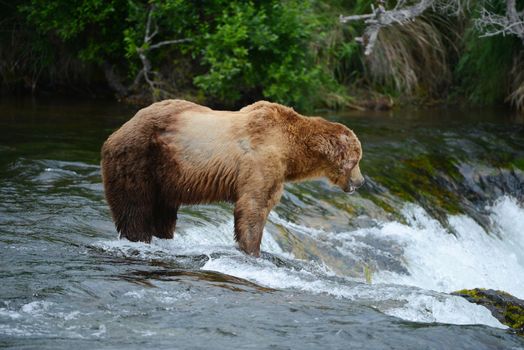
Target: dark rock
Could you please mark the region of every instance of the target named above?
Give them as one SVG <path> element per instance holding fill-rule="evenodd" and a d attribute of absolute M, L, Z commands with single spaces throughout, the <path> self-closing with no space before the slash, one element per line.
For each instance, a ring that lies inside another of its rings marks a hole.
<path fill-rule="evenodd" d="M 451 294 L 463 297 L 469 301 L 483 306 L 489 309 L 494 317 L 498 319 L 502 323 L 512 328 L 519 335 L 524 336 L 524 300 L 519 299 L 503 291 L 488 289 L 477 289 L 468 290 L 468 289 L 461 290 L 451 293 Z"/>

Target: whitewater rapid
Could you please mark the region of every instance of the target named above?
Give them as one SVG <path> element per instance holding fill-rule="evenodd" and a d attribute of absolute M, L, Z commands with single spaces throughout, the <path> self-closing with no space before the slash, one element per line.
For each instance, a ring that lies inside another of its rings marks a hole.
<path fill-rule="evenodd" d="M 200 269 L 215 271 L 245 279 L 269 288 L 294 290 L 312 293 L 323 293 L 369 305 L 387 314 L 411 321 L 459 324 L 483 324 L 494 327 L 504 328 L 486 308 L 472 304 L 461 298 L 447 293 L 465 288 L 489 288 L 503 290 L 524 299 L 524 210 L 515 199 L 504 195 L 487 208 L 492 228 L 487 232 L 471 218 L 465 215 L 449 215 L 448 220 L 452 233 L 429 215 L 424 209 L 414 204 L 406 204 L 401 213 L 407 221 L 376 222 L 373 227 L 344 232 L 325 232 L 285 221 L 274 212 L 270 215 L 269 221 L 305 235 L 323 245 L 331 244 L 342 255 L 355 260 L 355 252 L 368 242 L 379 242 L 383 246 L 391 245 L 402 253 L 396 258 L 407 272 L 399 273 L 387 270 L 370 271 L 368 278 L 340 275 L 324 261 L 303 261 L 282 249 L 275 238 L 276 232 L 264 231 L 262 250 L 288 263 L 280 265 L 272 259 L 257 259 L 246 256 L 237 250 L 233 237 L 233 219 L 221 212 L 214 218 L 200 219 L 198 224 L 186 226 L 177 231 L 173 240 L 154 240 L 150 245 L 119 240 L 98 242 L 97 246 L 113 253 L 145 259 L 177 259 L 177 256 L 207 255 L 208 259 Z M 377 251 L 377 260 L 380 254 L 392 256 L 387 247 Z M 219 210 L 209 206 L 207 211 Z"/>
<path fill-rule="evenodd" d="M 466 288 L 488 288 L 502 290 L 524 299 L 524 211 L 514 198 L 502 197 L 486 210 L 490 213 L 491 229 L 488 233 L 471 218 L 465 215 L 450 216 L 448 220 L 455 234 L 452 234 L 419 207 L 409 205 L 405 208 L 404 215 L 410 222 L 406 226 L 395 222 L 385 224 L 374 234 L 395 239 L 405 247 L 405 257 L 409 275 L 400 275 L 379 271 L 375 277 L 376 282 L 405 284 L 442 292 L 450 292 Z"/>

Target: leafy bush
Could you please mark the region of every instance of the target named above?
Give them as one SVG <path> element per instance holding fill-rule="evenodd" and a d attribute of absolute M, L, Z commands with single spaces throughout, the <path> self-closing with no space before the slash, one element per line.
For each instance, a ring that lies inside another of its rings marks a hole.
<path fill-rule="evenodd" d="M 138 53 L 139 49 L 147 49 L 144 39 L 149 10 L 154 7 L 152 14 L 153 26 L 159 30 L 154 42 L 184 38 L 191 39 L 183 44 L 167 45 L 158 50 L 148 52 L 148 58 L 157 77 L 163 70 L 162 82 L 176 91 L 191 89 L 211 102 L 232 106 L 263 98 L 304 108 L 318 104 L 322 98 L 318 92 L 338 88 L 328 69 L 317 64 L 312 45 L 319 44 L 317 34 L 322 31 L 321 23 L 313 8 L 313 1 L 226 1 L 222 0 L 192 2 L 177 0 L 151 1 L 147 3 L 136 0 L 114 0 L 110 1 L 94 0 L 51 0 L 47 1 L 30 0 L 21 2 L 18 8 L 28 24 L 34 26 L 36 32 L 48 36 L 51 46 L 56 40 L 65 46 L 71 55 L 85 62 L 101 65 L 110 63 L 129 84 L 142 68 Z M 183 84 L 168 71 L 177 71 L 176 64 L 185 65 L 184 74 L 177 74 Z"/>
<path fill-rule="evenodd" d="M 328 79 L 320 67 L 316 66 L 309 46 L 314 38 L 314 33 L 320 29 L 310 5 L 307 1 L 265 1 L 257 4 L 253 2 L 230 2 L 215 20 L 214 27 L 209 32 L 203 33 L 202 62 L 209 68 L 205 73 L 195 77 L 195 84 L 207 93 L 218 98 L 222 101 L 240 101 L 259 97 L 303 107 L 307 107 L 319 100 L 316 94 L 321 84 Z"/>
<path fill-rule="evenodd" d="M 34 0 L 22 1 L 18 8 L 21 14 L 26 17 L 27 29 L 33 28 L 39 33 L 47 35 L 51 46 L 59 41 L 67 46 L 71 53 L 85 61 L 99 62 L 110 57 L 119 58 L 123 50 L 122 31 L 122 26 L 126 21 L 128 11 L 128 2 L 124 0 L 52 0 L 48 1 Z"/>
<path fill-rule="evenodd" d="M 342 25 L 338 22 L 339 14 L 368 14 L 373 0 L 246 0 L 15 0 L 10 2 L 0 2 L 3 29 L 0 33 L 0 77 L 2 90 L 92 90 L 100 86 L 110 87 L 122 96 L 139 95 L 143 104 L 143 98 L 183 97 L 216 106 L 237 107 L 259 99 L 266 99 L 294 106 L 302 110 L 320 106 L 335 107 L 353 105 L 351 95 L 374 96 L 373 91 L 399 96 L 426 98 L 467 97 L 471 103 L 491 104 L 509 100 L 516 108 L 524 109 L 524 57 L 521 41 L 512 37 L 481 38 L 473 26 L 483 3 L 473 3 L 456 17 L 429 12 L 409 23 L 393 25 L 380 31 L 373 56 L 364 56 L 362 46 L 354 40 L 363 33 L 365 23 L 357 21 Z M 493 10 L 504 14 L 504 2 L 494 2 Z M 157 33 L 151 40 L 145 40 L 149 22 L 150 35 Z M 386 7 L 391 8 L 397 1 L 386 1 Z"/>

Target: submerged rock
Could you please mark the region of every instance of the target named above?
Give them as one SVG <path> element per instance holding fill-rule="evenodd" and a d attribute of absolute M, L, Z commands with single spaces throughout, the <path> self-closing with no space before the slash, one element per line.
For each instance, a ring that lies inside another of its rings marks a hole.
<path fill-rule="evenodd" d="M 483 306 L 489 309 L 494 317 L 498 319 L 502 323 L 510 327 L 515 330 L 517 334 L 524 335 L 524 300 L 519 299 L 503 291 L 488 289 L 480 289 L 478 288 L 469 290 L 467 289 L 460 290 L 452 293 L 451 294 L 463 297 L 469 301 Z"/>

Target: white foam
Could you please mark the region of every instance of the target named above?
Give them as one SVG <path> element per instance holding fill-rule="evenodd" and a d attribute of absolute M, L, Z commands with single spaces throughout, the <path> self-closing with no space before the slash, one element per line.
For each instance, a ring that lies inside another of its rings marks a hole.
<path fill-rule="evenodd" d="M 233 257 L 221 257 L 207 262 L 203 269 L 213 270 L 243 278 L 271 288 L 282 289 L 294 289 L 317 294 L 324 293 L 351 300 L 363 302 L 374 306 L 386 314 L 417 322 L 436 322 L 458 324 L 483 324 L 500 328 L 506 328 L 496 320 L 486 308 L 472 304 L 460 297 L 428 292 L 421 290 L 391 285 L 369 285 L 348 281 L 341 283 L 327 279 L 323 279 L 305 270 L 293 270 L 286 268 L 278 268 L 270 262 L 266 261 L 260 262 L 254 261 L 250 264 L 240 263 Z"/>
<path fill-rule="evenodd" d="M 234 223 L 232 217 L 224 223 L 221 223 L 216 226 L 207 225 L 200 227 L 193 227 L 179 233 L 176 233 L 173 240 L 163 242 L 171 243 L 178 248 L 183 248 L 186 253 L 191 250 L 195 247 L 201 248 L 204 247 L 211 248 L 207 251 L 214 251 L 216 246 L 230 247 L 234 249 L 237 245 L 234 239 Z M 271 233 L 264 229 L 261 245 L 261 250 L 279 253 L 283 251 L 273 237 Z"/>
<path fill-rule="evenodd" d="M 0 308 L 0 317 L 7 317 L 13 319 L 18 319 L 22 317 L 23 316 L 19 313 L 15 311 L 4 308 Z"/>
<path fill-rule="evenodd" d="M 123 297 L 128 297 L 139 300 L 144 299 L 150 300 L 152 299 L 160 303 L 172 305 L 177 302 L 191 299 L 191 294 L 187 292 L 173 291 L 169 291 L 153 289 L 141 289 L 137 290 L 129 291 L 123 294 Z"/>
<path fill-rule="evenodd" d="M 106 326 L 104 324 L 100 324 L 97 332 L 93 332 L 92 335 L 92 336 L 99 337 L 103 336 L 107 331 Z"/>
<path fill-rule="evenodd" d="M 364 258 L 382 260 L 393 260 L 408 271 L 408 275 L 384 269 L 372 272 L 372 282 L 408 285 L 447 293 L 466 288 L 490 288 L 503 290 L 521 298 L 524 293 L 524 278 L 514 278 L 524 274 L 524 211 L 515 200 L 509 197 L 503 197 L 486 210 L 491 213 L 494 232 L 488 233 L 470 217 L 463 215 L 449 216 L 449 223 L 458 236 L 452 234 L 422 208 L 412 204 L 406 205 L 402 212 L 407 221 L 406 225 L 396 221 L 378 223 L 376 227 L 358 229 L 353 231 L 336 233 L 308 228 L 273 216 L 272 220 L 293 230 L 318 240 L 322 244 L 326 244 L 348 258 L 348 262 L 356 261 L 366 265 Z M 396 257 L 391 255 L 391 251 L 397 250 L 392 245 L 397 245 L 403 252 Z M 370 250 L 374 256 L 363 257 L 359 253 Z M 369 242 L 383 242 L 386 247 L 382 252 L 382 244 L 375 245 Z"/>
<path fill-rule="evenodd" d="M 73 312 L 65 313 L 60 313 L 60 315 L 65 319 L 63 320 L 69 321 L 75 319 L 80 315 L 80 311 L 71 311 Z"/>
<path fill-rule="evenodd" d="M 33 315 L 33 316 L 37 316 L 41 314 L 49 308 L 53 303 L 46 301 L 34 301 L 29 303 L 22 306 L 21 309 L 22 312 Z"/>
<path fill-rule="evenodd" d="M 521 266 L 524 266 L 524 209 L 519 205 L 515 199 L 506 196 L 500 199 L 490 208 L 486 208 L 492 212 L 491 217 L 495 225 L 501 230 L 502 238 L 507 245 L 514 247 L 512 251 Z"/>
<path fill-rule="evenodd" d="M 142 290 L 132 291 L 127 292 L 123 294 L 123 297 L 131 297 L 137 299 L 143 299 L 146 291 L 143 288 Z"/>
<path fill-rule="evenodd" d="M 231 218 L 218 220 L 216 224 L 206 222 L 179 230 L 173 240 L 153 240 L 151 245 L 120 240 L 98 243 L 102 248 L 119 254 L 146 259 L 163 258 L 174 258 L 178 255 L 208 255 L 209 259 L 201 269 L 212 270 L 246 279 L 267 287 L 278 289 L 293 289 L 311 293 L 326 293 L 334 296 L 372 305 L 384 313 L 412 321 L 463 324 L 481 324 L 504 328 L 490 313 L 486 308 L 472 304 L 462 298 L 445 294 L 459 289 L 483 287 L 504 290 L 518 297 L 524 297 L 524 279 L 516 277 L 524 274 L 524 211 L 513 198 L 504 197 L 488 208 L 496 234 L 488 233 L 472 219 L 464 215 L 449 216 L 449 224 L 458 235 L 451 234 L 437 221 L 432 218 L 419 206 L 407 205 L 402 212 L 408 222 L 404 224 L 396 221 L 379 223 L 374 227 L 339 233 L 327 232 L 288 222 L 272 212 L 269 221 L 306 235 L 322 244 L 329 244 L 350 261 L 359 260 L 358 248 L 373 248 L 369 241 L 386 239 L 402 248 L 397 262 L 405 267 L 409 274 L 382 270 L 373 272 L 373 285 L 357 283 L 346 275 L 333 278 L 334 273 L 327 268 L 319 268 L 318 263 L 297 262 L 297 267 L 276 266 L 272 261 L 247 257 L 237 250 L 233 235 L 233 222 Z M 293 261 L 293 256 L 283 251 L 270 232 L 264 231 L 262 250 Z M 143 298 L 145 291 L 132 291 L 124 294 L 131 298 Z M 167 303 L 177 302 L 171 295 L 156 295 Z M 374 255 L 383 253 L 375 248 Z M 213 253 L 219 253 L 217 258 L 212 258 Z M 387 245 L 383 254 L 388 254 Z"/>
<path fill-rule="evenodd" d="M 96 246 L 128 257 L 132 251 L 134 256 L 144 259 L 160 258 L 169 255 L 173 256 L 174 254 L 185 255 L 209 254 L 219 252 L 238 253 L 237 244 L 234 239 L 234 228 L 232 219 L 228 219 L 226 222 L 215 225 L 208 224 L 197 227 L 190 227 L 185 230 L 175 232 L 173 240 L 166 240 L 153 238 L 151 244 L 147 244 L 138 242 L 131 242 L 124 239 L 120 240 L 102 241 L 94 244 Z M 270 233 L 264 230 L 261 246 L 261 250 L 278 253 L 282 253 L 281 248 Z"/>
<path fill-rule="evenodd" d="M 503 290 L 524 299 L 524 278 L 517 277 L 524 275 L 524 211 L 513 198 L 504 197 L 495 203 L 490 209 L 495 231 L 499 234 L 488 233 L 472 219 L 464 215 L 449 216 L 449 224 L 457 234 L 456 236 L 450 233 L 420 207 L 410 205 L 405 208 L 404 214 L 409 220 L 408 226 L 395 222 L 385 224 L 375 233 L 380 237 L 389 237 L 401 243 L 404 249 L 405 264 L 410 275 L 397 274 L 381 270 L 372 277 L 376 281 L 386 283 L 395 283 L 414 286 L 444 292 L 450 292 L 466 288 L 487 288 Z"/>
<path fill-rule="evenodd" d="M 402 307 L 385 311 L 387 314 L 401 318 L 417 322 L 433 323 L 435 322 L 464 325 L 469 324 L 484 324 L 492 327 L 501 328 L 509 328 L 503 325 L 493 317 L 488 309 L 479 305 L 472 304 L 461 297 L 455 297 L 447 296 L 444 298 L 419 294 L 408 298 L 407 304 Z"/>

